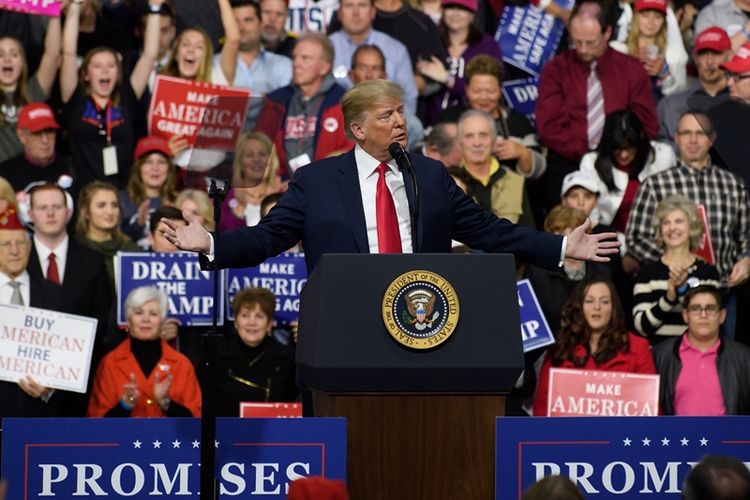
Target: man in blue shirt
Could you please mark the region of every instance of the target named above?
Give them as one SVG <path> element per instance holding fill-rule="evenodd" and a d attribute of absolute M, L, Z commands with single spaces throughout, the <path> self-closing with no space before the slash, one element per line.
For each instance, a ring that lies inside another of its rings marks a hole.
<path fill-rule="evenodd" d="M 353 54 L 358 47 L 364 44 L 377 46 L 384 54 L 386 63 L 385 72 L 392 81 L 400 85 L 404 91 L 404 104 L 409 111 L 416 113 L 417 89 L 409 54 L 404 44 L 392 37 L 382 32 L 372 29 L 372 23 L 375 16 L 376 10 L 371 0 L 342 0 L 338 12 L 338 16 L 342 26 L 341 30 L 332 33 L 329 37 L 335 49 L 335 56 L 333 70 L 337 83 L 347 89 L 351 87 L 353 83 L 348 78 Z"/>

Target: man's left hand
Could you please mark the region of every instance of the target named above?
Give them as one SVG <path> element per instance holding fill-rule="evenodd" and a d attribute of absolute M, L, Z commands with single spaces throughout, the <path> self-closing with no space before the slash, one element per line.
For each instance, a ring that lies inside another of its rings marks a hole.
<path fill-rule="evenodd" d="M 729 287 L 734 287 L 740 285 L 746 281 L 747 281 L 750 276 L 750 257 L 743 257 L 735 263 L 729 277 L 728 281 Z"/>
<path fill-rule="evenodd" d="M 610 262 L 609 255 L 618 254 L 621 243 L 617 239 L 617 234 L 613 232 L 597 234 L 589 234 L 587 233 L 591 226 L 591 221 L 587 218 L 585 222 L 573 230 L 567 237 L 567 243 L 565 251 L 565 257 L 581 260 L 585 260 L 597 262 Z"/>

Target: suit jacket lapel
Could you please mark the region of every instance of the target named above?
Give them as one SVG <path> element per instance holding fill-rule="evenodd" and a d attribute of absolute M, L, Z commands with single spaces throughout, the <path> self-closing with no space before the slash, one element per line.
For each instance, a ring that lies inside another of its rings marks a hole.
<path fill-rule="evenodd" d="M 369 247 L 366 230 L 366 224 L 358 176 L 354 154 L 354 150 L 341 157 L 341 163 L 337 180 L 339 192 L 348 218 L 359 253 L 369 253 Z"/>

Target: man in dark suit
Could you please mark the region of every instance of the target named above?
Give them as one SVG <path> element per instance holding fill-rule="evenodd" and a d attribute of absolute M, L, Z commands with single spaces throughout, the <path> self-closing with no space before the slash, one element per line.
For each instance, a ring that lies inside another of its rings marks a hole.
<path fill-rule="evenodd" d="M 459 189 L 440 162 L 415 156 L 412 160 L 419 187 L 419 215 L 416 240 L 412 241 L 410 207 L 414 204 L 412 182 L 409 175 L 403 175 L 388 150 L 391 143 L 407 144 L 407 133 L 400 86 L 384 80 L 370 80 L 354 86 L 342 99 L 346 134 L 358 145 L 349 153 L 319 161 L 298 170 L 281 200 L 257 226 L 222 233 L 222 244 L 214 256 L 213 237 L 192 219 L 187 226 L 180 227 L 165 220 L 164 236 L 181 249 L 202 252 L 220 268 L 255 266 L 268 257 L 282 252 L 302 239 L 309 273 L 313 271 L 323 253 L 376 253 L 399 252 L 439 253 L 450 252 L 452 239 L 488 252 L 509 252 L 524 260 L 549 268 L 557 267 L 564 257 L 607 262 L 609 255 L 617 252 L 618 242 L 603 240 L 614 239 L 614 234 L 586 235 L 590 222 L 583 224 L 566 237 L 542 233 L 498 218 L 482 209 Z"/>

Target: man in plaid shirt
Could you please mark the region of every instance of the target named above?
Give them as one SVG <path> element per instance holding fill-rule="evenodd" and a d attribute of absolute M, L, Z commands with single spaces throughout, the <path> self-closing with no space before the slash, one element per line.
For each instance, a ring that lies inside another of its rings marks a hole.
<path fill-rule="evenodd" d="M 716 260 L 715 264 L 724 283 L 731 287 L 739 286 L 750 277 L 749 207 L 747 191 L 742 181 L 733 174 L 712 164 L 708 153 L 714 138 L 713 128 L 706 114 L 695 112 L 685 112 L 680 117 L 675 138 L 680 158 L 676 166 L 645 179 L 638 191 L 629 216 L 626 233 L 627 253 L 640 262 L 659 259 L 662 252 L 656 240 L 652 220 L 655 208 L 662 199 L 674 194 L 681 194 L 705 207 Z"/>

